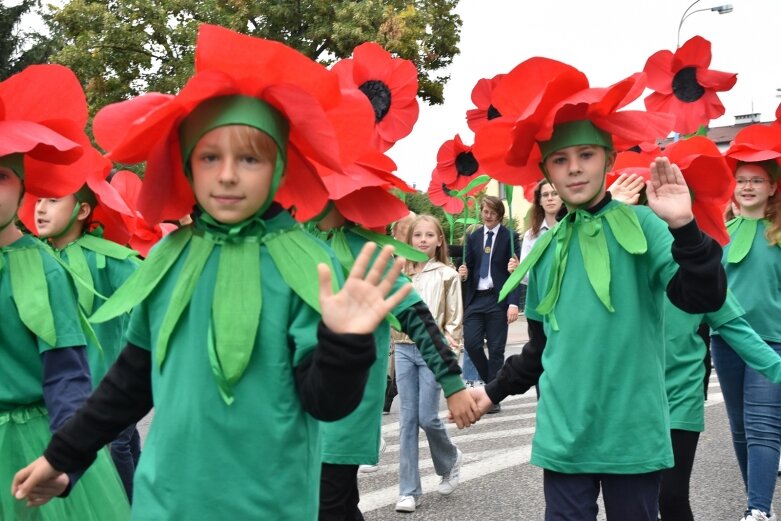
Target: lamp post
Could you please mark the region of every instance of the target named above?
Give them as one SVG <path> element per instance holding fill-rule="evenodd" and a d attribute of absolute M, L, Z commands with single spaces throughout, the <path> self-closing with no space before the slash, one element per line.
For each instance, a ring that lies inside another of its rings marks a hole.
<path fill-rule="evenodd" d="M 677 48 L 680 47 L 680 36 L 681 28 L 685 20 L 694 13 L 708 11 L 716 12 L 721 15 L 731 13 L 734 7 L 730 4 L 726 4 L 709 8 L 698 9 L 691 11 L 689 10 L 701 1 L 699 0 L 695 0 L 684 12 L 679 23 L 677 37 Z"/>

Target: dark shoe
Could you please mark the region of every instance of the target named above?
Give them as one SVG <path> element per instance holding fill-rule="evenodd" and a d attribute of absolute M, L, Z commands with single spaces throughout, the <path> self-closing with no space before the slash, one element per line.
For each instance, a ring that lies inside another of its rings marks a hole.
<path fill-rule="evenodd" d="M 501 405 L 499 404 L 494 404 L 492 408 L 487 411 L 488 414 L 495 414 L 501 412 Z"/>

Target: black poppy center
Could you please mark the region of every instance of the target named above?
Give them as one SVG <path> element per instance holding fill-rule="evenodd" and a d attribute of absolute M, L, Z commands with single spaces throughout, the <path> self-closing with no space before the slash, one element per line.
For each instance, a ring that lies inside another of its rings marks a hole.
<path fill-rule="evenodd" d="M 458 175 L 467 176 L 473 175 L 478 169 L 478 163 L 472 152 L 460 152 L 455 159 L 455 164 Z"/>
<path fill-rule="evenodd" d="M 444 183 L 442 183 L 442 191 L 447 195 L 449 195 L 451 189 Z"/>
<path fill-rule="evenodd" d="M 672 86 L 674 95 L 680 100 L 688 103 L 697 101 L 704 95 L 705 90 L 696 80 L 696 67 L 686 67 L 677 72 L 673 79 Z"/>
<path fill-rule="evenodd" d="M 487 119 L 490 120 L 500 117 L 501 117 L 501 113 L 492 105 L 489 105 L 487 112 Z"/>
<path fill-rule="evenodd" d="M 387 85 L 381 81 L 377 80 L 369 80 L 359 86 L 359 90 L 365 94 L 371 102 L 375 115 L 375 122 L 379 123 L 389 111 L 391 104 L 391 92 Z"/>

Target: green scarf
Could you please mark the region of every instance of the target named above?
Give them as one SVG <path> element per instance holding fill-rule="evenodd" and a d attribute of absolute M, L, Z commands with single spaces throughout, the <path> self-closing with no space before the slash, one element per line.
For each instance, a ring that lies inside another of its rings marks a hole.
<path fill-rule="evenodd" d="M 727 256 L 727 263 L 737 264 L 741 262 L 750 251 L 758 229 L 758 222 L 763 221 L 766 227 L 768 224 L 768 220 L 764 218 L 760 219 L 742 217 L 738 216 L 728 222 L 726 226 L 730 239 L 730 244 Z M 781 243 L 776 244 L 781 248 Z"/>
<path fill-rule="evenodd" d="M 260 248 L 265 246 L 286 284 L 308 305 L 319 312 L 319 279 L 316 267 L 320 262 L 332 266 L 332 260 L 326 249 L 308 234 L 285 213 L 267 222 L 258 215 L 233 225 L 217 223 L 206 213 L 196 216 L 194 223 L 167 236 L 150 254 L 141 266 L 90 319 L 94 322 L 103 322 L 130 310 L 148 297 L 189 245 L 181 273 L 178 278 L 156 342 L 156 362 L 161 371 L 165 360 L 170 337 L 183 311 L 189 304 L 205 264 L 215 250 L 219 256 L 207 345 L 211 368 L 223 400 L 230 405 L 234 400 L 232 388 L 241 378 L 250 362 L 258 333 L 263 303 L 260 258 Z M 336 291 L 336 280 L 332 279 Z"/>
<path fill-rule="evenodd" d="M 17 246 L 11 245 L 4 247 L 0 247 L 0 272 L 5 268 L 4 256 L 7 255 L 11 289 L 11 293 L 21 320 L 29 330 L 49 345 L 55 345 L 57 337 L 49 294 L 40 244 L 36 242 Z"/>
<path fill-rule="evenodd" d="M 525 275 L 539 260 L 551 243 L 555 241 L 555 250 L 546 293 L 536 310 L 540 314 L 548 317 L 554 330 L 558 330 L 554 312 L 558 300 L 566 269 L 569 251 L 573 236 L 577 236 L 587 276 L 593 290 L 608 311 L 614 312 L 610 292 L 611 275 L 609 254 L 604 229 L 605 224 L 609 226 L 618 243 L 624 250 L 633 255 L 641 255 L 647 251 L 647 243 L 636 213 L 624 204 L 617 204 L 598 214 L 594 214 L 582 209 L 577 209 L 571 212 L 553 228 L 539 238 L 530 252 L 520 265 L 510 276 L 500 291 L 499 300 L 503 299 L 518 286 Z"/>

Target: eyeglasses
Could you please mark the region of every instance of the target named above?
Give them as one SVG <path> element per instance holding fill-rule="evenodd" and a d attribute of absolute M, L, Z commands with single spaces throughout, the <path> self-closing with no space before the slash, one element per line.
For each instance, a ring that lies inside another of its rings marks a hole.
<path fill-rule="evenodd" d="M 755 177 L 756 178 L 744 179 L 740 178 L 736 179 L 736 185 L 740 187 L 745 185 L 748 183 L 755 187 L 761 186 L 769 181 L 767 179 Z"/>
<path fill-rule="evenodd" d="M 554 191 L 552 192 L 542 192 L 540 195 L 541 199 L 554 198 L 558 197 L 558 193 Z"/>

